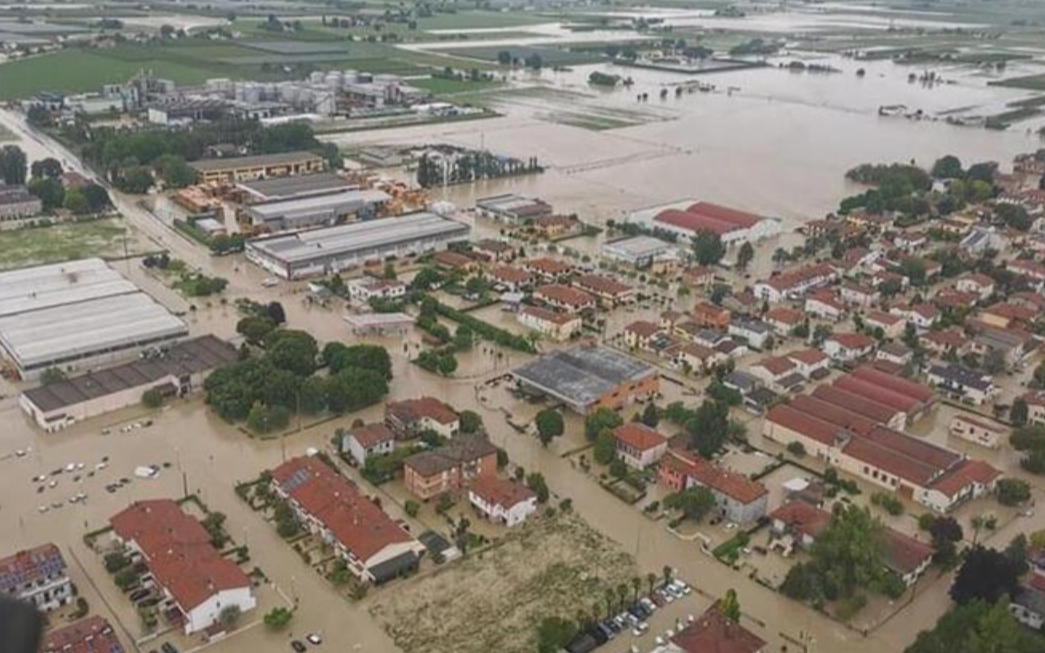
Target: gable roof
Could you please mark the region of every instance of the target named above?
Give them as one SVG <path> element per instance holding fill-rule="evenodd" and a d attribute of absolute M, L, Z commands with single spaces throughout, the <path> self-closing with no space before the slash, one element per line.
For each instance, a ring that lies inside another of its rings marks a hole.
<path fill-rule="evenodd" d="M 616 428 L 612 433 L 615 440 L 639 451 L 648 451 L 666 443 L 666 437 L 642 423 L 631 422 Z"/>
<path fill-rule="evenodd" d="M 520 503 L 526 502 L 536 498 L 536 494 L 524 485 L 494 476 L 478 476 L 472 483 L 469 489 L 473 493 L 489 504 L 509 509 Z"/>
<path fill-rule="evenodd" d="M 671 638 L 671 642 L 687 653 L 758 653 L 766 647 L 765 641 L 738 623 L 731 620 L 718 609 L 717 604 L 713 604 L 693 623 L 687 626 Z"/>

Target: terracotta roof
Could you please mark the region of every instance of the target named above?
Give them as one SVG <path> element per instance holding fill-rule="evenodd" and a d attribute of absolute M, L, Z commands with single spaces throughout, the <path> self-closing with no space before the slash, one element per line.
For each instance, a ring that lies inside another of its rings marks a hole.
<path fill-rule="evenodd" d="M 135 542 L 144 555 L 148 567 L 158 584 L 166 588 L 184 612 L 190 611 L 221 591 L 251 587 L 251 582 L 239 566 L 224 557 L 212 546 L 209 534 L 197 520 L 184 512 L 174 501 L 167 499 L 136 502 L 110 519 L 114 531 L 122 540 Z"/>
<path fill-rule="evenodd" d="M 935 467 L 864 438 L 858 437 L 850 440 L 843 448 L 845 454 L 870 466 L 905 480 L 914 485 L 923 487 L 927 485 L 939 470 Z"/>
<path fill-rule="evenodd" d="M 528 306 L 522 309 L 521 313 L 529 315 L 546 322 L 550 322 L 558 325 L 562 325 L 580 320 L 577 316 L 559 313 L 540 307 L 532 306 Z"/>
<path fill-rule="evenodd" d="M 605 276 L 593 274 L 578 275 L 574 280 L 574 284 L 582 288 L 592 292 L 615 296 L 630 293 L 633 288 L 612 278 Z"/>
<path fill-rule="evenodd" d="M 904 575 L 913 572 L 933 556 L 934 550 L 931 546 L 890 528 L 883 528 L 882 536 L 886 566 L 895 572 Z"/>
<path fill-rule="evenodd" d="M 123 653 L 124 650 L 114 630 L 107 620 L 100 616 L 95 615 L 75 622 L 67 626 L 50 631 L 44 637 L 40 653 Z"/>
<path fill-rule="evenodd" d="M 1027 307 L 1004 302 L 999 302 L 985 308 L 983 312 L 1013 320 L 1025 322 L 1029 322 L 1035 319 L 1038 315 L 1038 311 Z"/>
<path fill-rule="evenodd" d="M 826 263 L 812 264 L 784 271 L 763 281 L 765 283 L 778 291 L 783 292 L 808 282 L 819 277 L 828 278 L 834 275 L 833 269 Z"/>
<path fill-rule="evenodd" d="M 831 523 L 831 514 L 812 505 L 802 500 L 794 500 L 784 504 L 769 514 L 769 518 L 783 522 L 786 528 L 799 534 L 808 536 L 815 539 Z"/>
<path fill-rule="evenodd" d="M 958 281 L 965 281 L 970 282 L 985 288 L 994 286 L 995 284 L 994 280 L 989 276 L 981 273 L 973 273 L 962 276 Z"/>
<path fill-rule="evenodd" d="M 472 463 L 488 456 L 496 456 L 497 448 L 484 437 L 477 435 L 459 435 L 443 446 L 433 450 L 425 451 L 412 455 L 403 463 L 421 476 L 428 477 L 466 463 Z"/>
<path fill-rule="evenodd" d="M 1045 391 L 1039 391 L 1035 392 L 1029 392 L 1022 395 L 1021 399 L 1029 405 L 1041 406 L 1045 406 Z"/>
<path fill-rule="evenodd" d="M 787 353 L 786 356 L 791 359 L 805 365 L 817 365 L 829 359 L 827 355 L 820 351 L 815 349 L 804 349 Z"/>
<path fill-rule="evenodd" d="M 862 437 L 916 460 L 936 468 L 941 471 L 951 468 L 961 460 L 961 456 L 955 452 L 887 427 L 879 426 Z"/>
<path fill-rule="evenodd" d="M 810 293 L 806 300 L 819 302 L 836 310 L 841 311 L 845 309 L 844 305 L 840 300 L 835 291 L 829 288 L 821 288 Z"/>
<path fill-rule="evenodd" d="M 836 446 L 840 437 L 846 435 L 845 430 L 832 423 L 822 420 L 789 405 L 781 404 L 770 409 L 765 417 L 766 421 L 773 423 L 829 446 Z"/>
<path fill-rule="evenodd" d="M 897 413 L 902 412 L 873 400 L 843 389 L 832 386 L 821 385 L 814 390 L 811 396 L 848 409 L 870 419 L 880 423 L 889 423 Z"/>
<path fill-rule="evenodd" d="M 353 555 L 364 563 L 389 546 L 413 541 L 412 537 L 367 497 L 358 490 L 357 486 L 316 457 L 300 457 L 287 461 L 272 471 L 273 479 L 301 508 L 318 521 Z"/>
<path fill-rule="evenodd" d="M 744 475 L 721 467 L 715 464 L 704 461 L 703 465 L 698 466 L 690 476 L 699 483 L 719 493 L 727 496 L 743 504 L 749 504 L 766 495 L 768 491 L 762 483 L 752 480 Z"/>
<path fill-rule="evenodd" d="M 765 369 L 775 378 L 791 372 L 795 367 L 795 363 L 787 357 L 782 356 L 764 358 L 753 365 L 753 367 L 761 367 Z"/>
<path fill-rule="evenodd" d="M 613 436 L 618 442 L 623 443 L 639 451 L 647 451 L 655 448 L 667 442 L 667 438 L 655 430 L 643 424 L 635 422 L 631 422 L 616 428 L 613 432 Z"/>
<path fill-rule="evenodd" d="M 478 496 L 486 503 L 509 509 L 518 504 L 534 499 L 536 495 L 533 491 L 521 484 L 513 481 L 499 478 L 495 476 L 480 476 L 473 481 L 470 487 L 470 491 Z"/>
<path fill-rule="evenodd" d="M 877 325 L 883 325 L 886 327 L 905 322 L 902 317 L 881 311 L 876 310 L 868 313 L 864 318 L 864 323 L 874 323 Z"/>
<path fill-rule="evenodd" d="M 686 653 L 758 653 L 764 650 L 766 645 L 765 641 L 738 623 L 729 619 L 713 604 L 693 623 L 687 626 L 670 639 L 672 643 Z"/>
<path fill-rule="evenodd" d="M 875 384 L 906 395 L 922 402 L 931 402 L 935 396 L 934 392 L 929 387 L 898 376 L 879 371 L 867 365 L 863 365 L 857 368 L 851 375 Z"/>
<path fill-rule="evenodd" d="M 854 393 L 908 414 L 914 413 L 923 408 L 925 403 L 908 395 L 900 393 L 873 382 L 850 374 L 839 378 L 834 381 L 834 386 Z"/>
<path fill-rule="evenodd" d="M 724 308 L 708 302 L 698 302 L 693 308 L 692 313 L 696 319 L 708 321 L 728 320 L 730 316 L 730 311 Z"/>
<path fill-rule="evenodd" d="M 844 332 L 830 335 L 827 340 L 836 342 L 844 348 L 852 350 L 860 350 L 871 347 L 875 344 L 875 340 L 869 336 L 859 333 L 848 333 Z"/>
<path fill-rule="evenodd" d="M 923 336 L 922 338 L 944 348 L 961 348 L 968 340 L 966 336 L 956 329 L 946 329 L 938 331 L 931 331 Z"/>
<path fill-rule="evenodd" d="M 873 420 L 840 406 L 830 403 L 809 395 L 801 395 L 793 398 L 789 405 L 793 408 L 821 421 L 829 423 L 841 428 L 861 434 L 866 434 L 875 428 L 876 424 Z"/>
<path fill-rule="evenodd" d="M 548 258 L 529 259 L 523 263 L 524 267 L 531 268 L 543 274 L 552 275 L 557 275 L 564 274 L 570 271 L 573 267 L 570 263 L 556 259 Z"/>
<path fill-rule="evenodd" d="M 390 429 L 383 423 L 373 423 L 357 428 L 352 429 L 347 434 L 354 438 L 363 448 L 370 448 L 382 443 L 394 440 L 394 435 Z"/>
<path fill-rule="evenodd" d="M 460 268 L 475 264 L 473 259 L 457 252 L 449 251 L 442 251 L 434 254 L 433 259 L 438 265 L 454 268 Z"/>
<path fill-rule="evenodd" d="M 805 318 L 805 314 L 801 311 L 784 306 L 777 306 L 767 311 L 763 317 L 764 320 L 776 322 L 789 325 L 797 325 L 803 322 Z"/>
<path fill-rule="evenodd" d="M 483 239 L 474 243 L 473 248 L 499 253 L 514 251 L 514 246 L 509 243 L 492 239 Z"/>
<path fill-rule="evenodd" d="M 525 284 L 531 282 L 533 277 L 531 273 L 521 269 L 509 266 L 498 266 L 488 271 L 487 274 L 494 279 L 506 283 L 517 284 Z"/>
<path fill-rule="evenodd" d="M 966 459 L 934 482 L 931 487 L 949 497 L 954 497 L 970 484 L 989 485 L 1000 477 L 1002 473 L 984 461 L 972 459 Z"/>
<path fill-rule="evenodd" d="M 54 543 L 49 543 L 30 549 L 21 551 L 0 560 L 0 595 L 15 593 L 20 586 L 48 577 L 52 574 L 66 569 L 66 564 L 60 551 Z"/>
<path fill-rule="evenodd" d="M 638 320 L 627 325 L 624 330 L 628 332 L 634 333 L 641 338 L 648 338 L 660 331 L 659 325 L 643 320 Z"/>
<path fill-rule="evenodd" d="M 733 231 L 740 230 L 744 228 L 736 224 L 713 218 L 709 216 L 673 209 L 667 209 L 657 214 L 654 218 L 654 222 L 671 225 L 687 231 L 698 233 L 706 230 L 721 236 Z"/>
<path fill-rule="evenodd" d="M 593 304 L 594 300 L 589 294 L 571 287 L 560 284 L 548 284 L 537 287 L 534 293 L 535 297 L 574 307 L 580 307 Z"/>
<path fill-rule="evenodd" d="M 386 414 L 392 414 L 402 421 L 408 423 L 427 418 L 444 425 L 452 424 L 460 418 L 452 407 L 433 397 L 425 397 L 387 403 L 385 408 Z"/>
<path fill-rule="evenodd" d="M 687 209 L 688 212 L 704 215 L 715 219 L 734 224 L 745 228 L 749 228 L 760 222 L 762 218 L 754 214 L 734 209 L 709 202 L 702 201 L 691 205 Z"/>

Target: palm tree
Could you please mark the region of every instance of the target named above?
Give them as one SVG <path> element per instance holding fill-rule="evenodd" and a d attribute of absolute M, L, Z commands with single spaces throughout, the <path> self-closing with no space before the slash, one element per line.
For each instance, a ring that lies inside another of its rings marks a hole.
<path fill-rule="evenodd" d="M 638 596 L 641 589 L 642 583 L 642 579 L 638 576 L 632 577 L 633 595 L 633 603 L 636 603 L 638 600 Z"/>
<path fill-rule="evenodd" d="M 649 572 L 646 577 L 647 583 L 648 581 L 649 594 L 653 594 L 655 584 L 658 578 L 656 574 L 652 572 Z"/>
<path fill-rule="evenodd" d="M 667 584 L 671 582 L 673 575 L 673 568 L 669 565 L 665 565 L 663 568 L 663 575 L 664 583 Z"/>
<path fill-rule="evenodd" d="M 607 610 L 607 619 L 614 613 L 613 604 L 616 599 L 616 594 L 612 587 L 607 587 L 605 593 L 606 602 Z"/>
<path fill-rule="evenodd" d="M 622 582 L 616 588 L 621 610 L 623 610 L 627 599 L 628 592 L 628 588 L 627 583 Z"/>

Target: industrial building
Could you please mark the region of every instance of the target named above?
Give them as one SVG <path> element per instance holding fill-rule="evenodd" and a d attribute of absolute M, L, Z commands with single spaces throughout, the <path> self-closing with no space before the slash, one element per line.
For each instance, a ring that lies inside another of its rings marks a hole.
<path fill-rule="evenodd" d="M 354 187 L 351 182 L 337 174 L 330 172 L 323 172 L 314 174 L 286 177 L 277 177 L 239 182 L 236 187 L 252 201 L 257 202 L 270 202 L 300 198 L 315 195 L 321 195 L 350 189 Z"/>
<path fill-rule="evenodd" d="M 266 231 L 272 233 L 322 226 L 331 226 L 342 222 L 369 219 L 374 217 L 377 211 L 392 198 L 381 190 L 363 190 L 350 190 L 263 203 L 250 206 L 247 211 L 255 231 Z"/>
<path fill-rule="evenodd" d="M 163 347 L 187 335 L 188 331 L 186 324 L 99 259 L 85 259 L 77 261 L 26 268 L 0 274 L 0 352 L 22 379 L 34 379 L 51 367 L 67 372 L 85 370 L 134 358 L 147 348 Z"/>
<path fill-rule="evenodd" d="M 329 275 L 351 267 L 395 257 L 402 257 L 443 250 L 451 243 L 468 240 L 470 229 L 468 225 L 427 212 L 420 212 L 402 216 L 316 229 L 304 232 L 254 239 L 248 242 L 246 248 L 246 258 L 283 279 L 297 279 L 314 275 Z"/>
<path fill-rule="evenodd" d="M 311 152 L 301 151 L 285 153 L 240 157 L 208 159 L 191 162 L 190 166 L 197 171 L 198 181 L 202 183 L 233 183 L 241 181 L 283 176 L 304 175 L 322 171 L 325 167 L 323 158 Z"/>
<path fill-rule="evenodd" d="M 155 388 L 165 395 L 182 396 L 201 386 L 204 377 L 215 368 L 238 361 L 238 351 L 234 346 L 211 335 L 207 335 L 183 341 L 140 360 L 28 390 L 21 395 L 20 402 L 23 410 L 43 429 L 53 432 L 94 416 L 138 404 L 144 392 Z"/>
<path fill-rule="evenodd" d="M 585 344 L 570 349 L 553 351 L 512 371 L 511 375 L 522 391 L 552 397 L 562 402 L 577 413 L 587 414 L 600 408 L 619 409 L 633 402 L 655 396 L 659 387 L 659 378 L 656 368 L 640 360 L 614 350 L 594 345 Z"/>
<path fill-rule="evenodd" d="M 630 265 L 640 269 L 646 269 L 651 267 L 677 265 L 681 258 L 677 247 L 667 242 L 648 236 L 635 236 L 608 242 L 602 245 L 601 252 L 604 257 Z"/>
<path fill-rule="evenodd" d="M 476 210 L 481 216 L 519 226 L 529 220 L 533 220 L 540 217 L 547 217 L 553 215 L 553 209 L 550 205 L 538 199 L 533 199 L 513 194 L 504 194 L 480 199 L 476 201 Z"/>
<path fill-rule="evenodd" d="M 639 224 L 651 230 L 660 230 L 674 234 L 683 239 L 690 239 L 699 233 L 710 232 L 719 236 L 726 246 L 738 245 L 744 242 L 755 242 L 778 235 L 781 227 L 779 221 L 707 202 L 687 200 L 636 211 L 629 215 L 627 222 Z"/>

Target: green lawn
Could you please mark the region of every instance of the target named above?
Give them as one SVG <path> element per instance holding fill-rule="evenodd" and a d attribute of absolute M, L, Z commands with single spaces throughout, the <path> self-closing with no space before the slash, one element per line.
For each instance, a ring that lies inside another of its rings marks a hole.
<path fill-rule="evenodd" d="M 1036 74 L 1027 76 L 1010 78 L 995 82 L 990 82 L 991 85 L 995 85 L 1041 91 L 1045 91 L 1045 74 Z"/>
<path fill-rule="evenodd" d="M 429 91 L 437 96 L 443 97 L 469 93 L 486 92 L 503 86 L 500 82 L 490 81 L 462 81 L 438 78 L 410 80 L 410 85 Z"/>
<path fill-rule="evenodd" d="M 58 224 L 49 226 L 0 231 L 0 271 L 90 257 L 122 254 L 125 226 L 121 220 L 114 218 L 83 222 Z"/>

